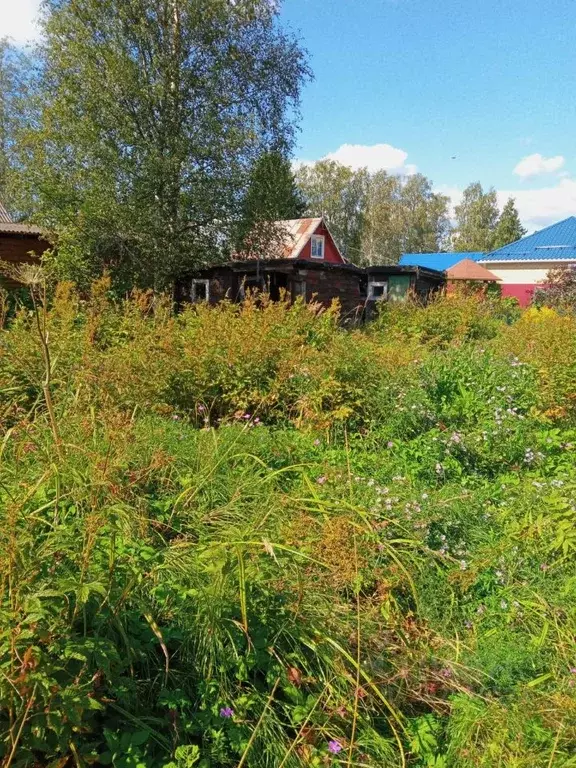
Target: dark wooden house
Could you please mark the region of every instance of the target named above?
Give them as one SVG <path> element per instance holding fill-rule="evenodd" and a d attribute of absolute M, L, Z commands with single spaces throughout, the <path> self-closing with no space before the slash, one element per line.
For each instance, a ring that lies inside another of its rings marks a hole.
<path fill-rule="evenodd" d="M 300 297 L 308 302 L 313 300 L 327 307 L 337 298 L 340 302 L 343 318 L 356 318 L 362 313 L 366 297 L 366 281 L 364 271 L 354 265 L 345 263 L 315 262 L 309 259 L 289 259 L 237 261 L 200 270 L 186 279 L 178 281 L 176 288 L 176 299 L 177 303 L 206 301 L 213 304 L 226 299 L 234 302 L 241 301 L 249 291 L 262 291 L 268 293 L 273 300 L 278 300 L 283 294 L 293 301 Z"/>
<path fill-rule="evenodd" d="M 26 224 L 14 222 L 0 202 L 0 263 L 0 286 L 13 288 L 19 285 L 9 274 L 4 274 L 3 265 L 8 265 L 8 269 L 23 263 L 34 263 L 38 261 L 40 256 L 50 247 L 49 243 L 43 239 L 43 232 L 40 228 Z"/>
<path fill-rule="evenodd" d="M 252 253 L 238 254 L 236 259 L 228 263 L 203 268 L 177 281 L 175 288 L 175 297 L 178 304 L 189 302 L 207 302 L 213 304 L 223 300 L 241 301 L 249 290 L 267 292 L 274 301 L 285 295 L 293 301 L 299 297 L 328 307 L 335 298 L 340 302 L 343 319 L 356 321 L 372 313 L 379 300 L 400 301 L 413 294 L 424 301 L 446 283 L 445 273 L 434 270 L 407 266 L 375 266 L 362 269 L 350 263 L 342 256 L 322 217 L 274 222 L 272 229 L 274 236 L 269 248 L 259 245 L 262 258 L 254 258 Z"/>

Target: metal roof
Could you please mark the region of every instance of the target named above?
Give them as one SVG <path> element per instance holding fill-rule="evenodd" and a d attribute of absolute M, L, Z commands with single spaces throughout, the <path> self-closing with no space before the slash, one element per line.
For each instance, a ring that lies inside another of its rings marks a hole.
<path fill-rule="evenodd" d="M 576 261 L 576 216 L 572 216 L 566 219 L 485 255 L 479 260 L 483 263 L 514 262 L 525 262 L 530 261 L 539 262 Z"/>
<path fill-rule="evenodd" d="M 399 264 L 402 266 L 418 266 L 439 271 L 446 271 L 464 258 L 470 259 L 477 262 L 485 254 L 482 252 L 457 253 L 451 252 L 449 253 L 408 253 L 402 254 Z"/>
<path fill-rule="evenodd" d="M 267 252 L 262 253 L 258 243 L 258 236 L 256 236 L 256 248 L 251 248 L 249 241 L 244 251 L 233 254 L 233 259 L 241 261 L 249 259 L 273 260 L 282 259 L 297 259 L 312 236 L 322 224 L 327 230 L 340 257 L 345 264 L 346 261 L 339 250 L 335 240 L 330 232 L 326 223 L 322 217 L 287 220 L 279 220 L 271 222 L 270 241 L 267 247 Z"/>
<path fill-rule="evenodd" d="M 303 219 L 286 220 L 282 220 L 275 222 L 285 234 L 284 245 L 284 258 L 297 258 L 311 236 L 316 230 L 322 222 L 322 218 L 301 218 Z"/>
<path fill-rule="evenodd" d="M 0 202 L 0 223 L 11 223 L 12 219 L 7 211 L 3 205 L 1 201 Z"/>

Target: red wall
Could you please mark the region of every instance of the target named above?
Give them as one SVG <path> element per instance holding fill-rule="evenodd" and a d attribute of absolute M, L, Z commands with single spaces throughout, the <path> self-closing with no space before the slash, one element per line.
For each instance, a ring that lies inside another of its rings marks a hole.
<path fill-rule="evenodd" d="M 503 297 L 513 297 L 517 299 L 522 307 L 528 306 L 532 300 L 535 287 L 534 285 L 524 284 L 505 284 L 501 286 L 501 292 Z"/>
<path fill-rule="evenodd" d="M 314 232 L 313 234 L 321 235 L 325 236 L 325 243 L 324 258 L 323 260 L 311 258 L 311 242 L 310 238 L 302 250 L 298 258 L 303 259 L 309 259 L 313 261 L 333 263 L 344 263 L 344 261 L 340 255 L 332 238 L 326 227 L 321 223 Z"/>

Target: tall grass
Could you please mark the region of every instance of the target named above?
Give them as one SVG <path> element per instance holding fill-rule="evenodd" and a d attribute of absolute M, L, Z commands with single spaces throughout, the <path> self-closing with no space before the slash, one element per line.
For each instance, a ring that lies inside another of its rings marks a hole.
<path fill-rule="evenodd" d="M 0 333 L 0 758 L 3 766 L 285 766 L 571 766 L 576 742 L 575 559 L 574 378 L 570 375 L 576 323 L 547 311 L 512 314 L 507 304 L 450 296 L 430 306 L 387 308 L 376 323 L 362 330 L 344 331 L 335 309 L 262 302 L 191 308 L 176 317 L 165 300 L 141 293 L 117 304 L 102 280 L 87 300 L 62 284 L 48 306 L 39 295 L 35 310 L 22 310 Z"/>

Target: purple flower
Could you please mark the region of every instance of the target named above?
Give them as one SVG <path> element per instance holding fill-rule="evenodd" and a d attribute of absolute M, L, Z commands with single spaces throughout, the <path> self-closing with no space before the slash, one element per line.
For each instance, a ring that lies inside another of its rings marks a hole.
<path fill-rule="evenodd" d="M 249 413 L 245 413 L 243 417 L 246 421 L 247 420 L 251 419 L 251 415 Z"/>
<path fill-rule="evenodd" d="M 576 675 L 576 667 L 571 667 L 569 670 L 570 673 Z"/>
<path fill-rule="evenodd" d="M 198 411 L 203 412 L 207 409 L 206 408 L 204 405 L 201 404 L 197 406 Z"/>
<path fill-rule="evenodd" d="M 450 678 L 452 675 L 452 671 L 448 668 L 444 668 L 440 670 L 440 674 L 445 678 Z"/>
<path fill-rule="evenodd" d="M 325 484 L 327 480 L 326 476 L 321 476 L 316 479 L 317 484 L 321 485 Z"/>
<path fill-rule="evenodd" d="M 389 448 L 393 448 L 394 447 L 394 443 L 392 441 L 388 441 L 387 443 L 387 447 Z"/>
<path fill-rule="evenodd" d="M 332 753 L 333 754 L 337 754 L 342 751 L 343 748 L 342 745 L 339 741 L 335 740 L 330 740 L 328 743 L 328 751 Z"/>
<path fill-rule="evenodd" d="M 228 706 L 221 708 L 219 713 L 220 717 L 229 719 L 229 718 L 233 717 L 234 713 L 234 710 Z"/>

